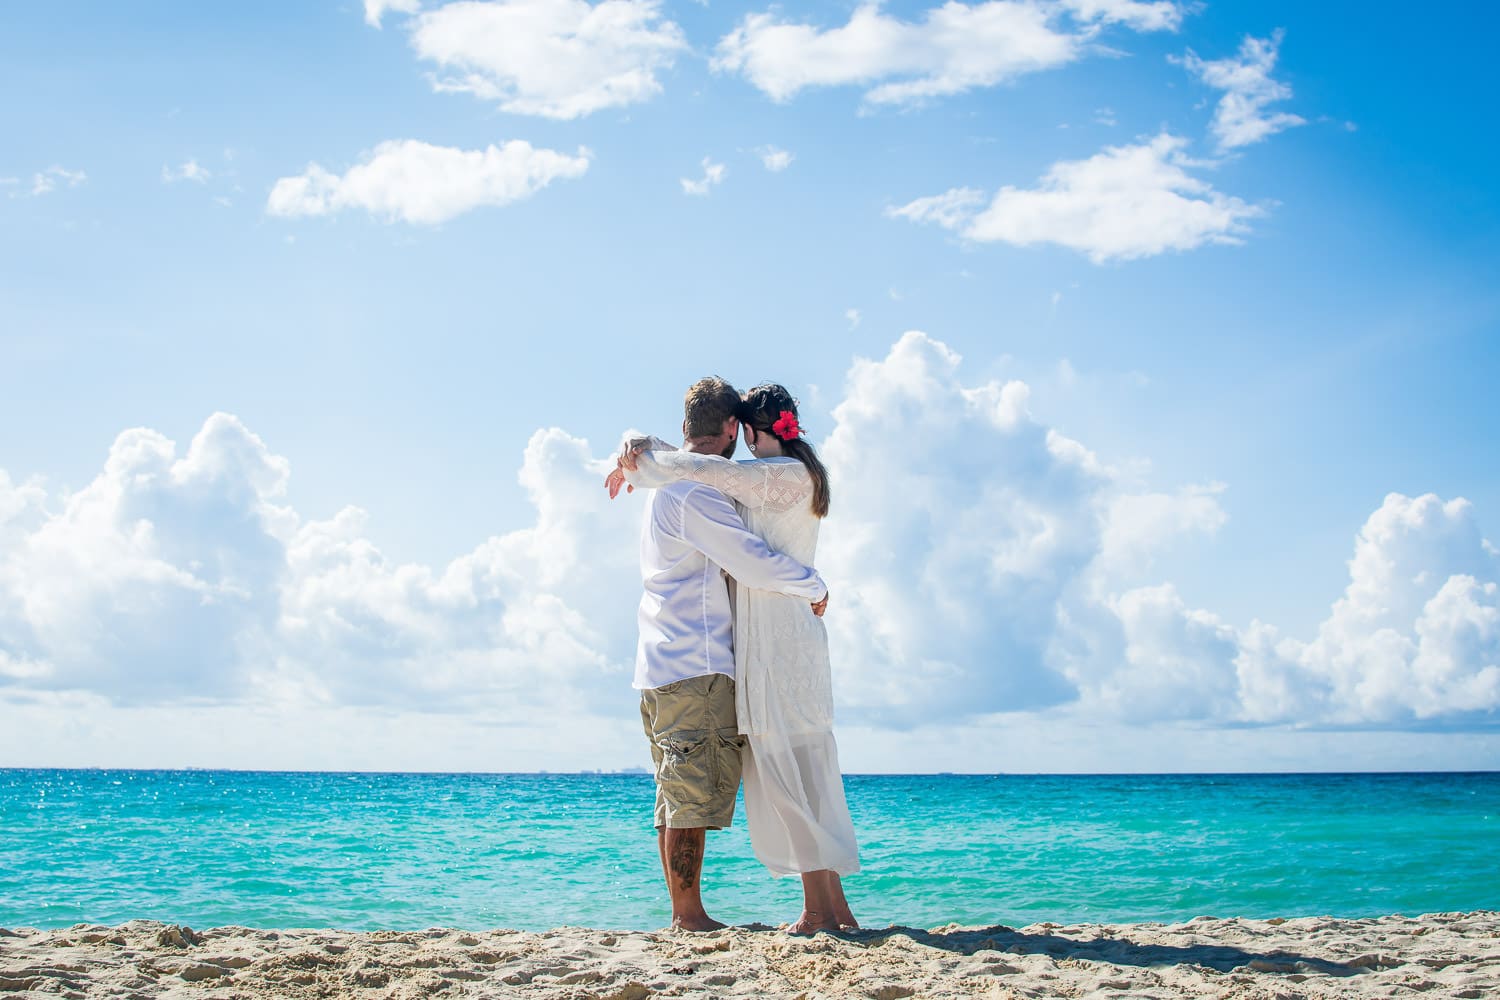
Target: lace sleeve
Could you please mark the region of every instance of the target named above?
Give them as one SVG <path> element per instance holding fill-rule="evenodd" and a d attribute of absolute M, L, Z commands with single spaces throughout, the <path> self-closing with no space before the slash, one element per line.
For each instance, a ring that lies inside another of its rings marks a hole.
<path fill-rule="evenodd" d="M 750 509 L 765 508 L 778 511 L 790 510 L 809 504 L 813 491 L 811 476 L 800 461 L 779 461 L 759 460 L 735 462 L 716 456 L 680 451 L 646 451 L 637 457 L 638 471 L 625 473 L 627 481 L 638 487 L 656 488 L 681 479 L 688 479 L 711 486 Z"/>

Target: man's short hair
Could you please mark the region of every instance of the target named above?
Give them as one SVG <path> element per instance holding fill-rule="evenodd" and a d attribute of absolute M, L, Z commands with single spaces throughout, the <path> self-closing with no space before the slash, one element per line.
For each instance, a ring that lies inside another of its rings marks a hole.
<path fill-rule="evenodd" d="M 684 402 L 684 434 L 687 439 L 713 437 L 722 433 L 724 422 L 736 415 L 740 402 L 740 395 L 729 382 L 717 376 L 710 376 L 699 380 L 688 389 Z"/>

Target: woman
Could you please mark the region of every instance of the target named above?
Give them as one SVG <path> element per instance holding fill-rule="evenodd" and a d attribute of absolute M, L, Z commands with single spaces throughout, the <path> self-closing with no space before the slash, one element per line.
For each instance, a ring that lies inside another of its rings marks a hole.
<path fill-rule="evenodd" d="M 805 909 L 790 931 L 803 934 L 858 926 L 842 891 L 841 876 L 858 871 L 857 845 L 844 793 L 832 727 L 833 705 L 826 630 L 805 600 L 774 593 L 732 586 L 735 614 L 736 706 L 740 730 L 747 738 L 743 785 L 749 830 L 755 855 L 777 876 L 802 875 Z M 621 474 L 632 486 L 659 487 L 684 477 L 713 486 L 734 500 L 748 528 L 775 550 L 813 565 L 820 521 L 830 509 L 827 472 L 800 430 L 796 403 L 784 387 L 767 383 L 746 393 L 739 415 L 745 442 L 755 459 L 743 462 L 673 450 L 653 439 L 652 448 L 624 455 L 611 488 L 617 491 Z"/>

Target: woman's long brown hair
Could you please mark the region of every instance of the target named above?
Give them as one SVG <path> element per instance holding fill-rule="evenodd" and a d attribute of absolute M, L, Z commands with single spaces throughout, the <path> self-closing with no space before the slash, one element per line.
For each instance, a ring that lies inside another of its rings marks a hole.
<path fill-rule="evenodd" d="M 802 462 L 807 469 L 813 481 L 812 511 L 819 519 L 827 516 L 830 504 L 830 492 L 827 470 L 809 442 L 802 436 L 787 441 L 775 433 L 773 426 L 780 418 L 783 412 L 790 412 L 799 419 L 796 402 L 787 390 L 779 384 L 767 383 L 755 387 L 745 394 L 740 415 L 741 421 L 749 424 L 759 432 L 771 434 L 780 440 L 785 454 Z"/>

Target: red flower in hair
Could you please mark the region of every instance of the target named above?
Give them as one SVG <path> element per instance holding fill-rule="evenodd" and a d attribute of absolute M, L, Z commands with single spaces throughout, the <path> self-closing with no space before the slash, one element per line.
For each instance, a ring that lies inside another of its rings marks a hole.
<path fill-rule="evenodd" d="M 772 426 L 773 432 L 784 441 L 790 441 L 801 437 L 801 430 L 795 413 L 788 411 L 781 411 L 779 419 Z"/>

